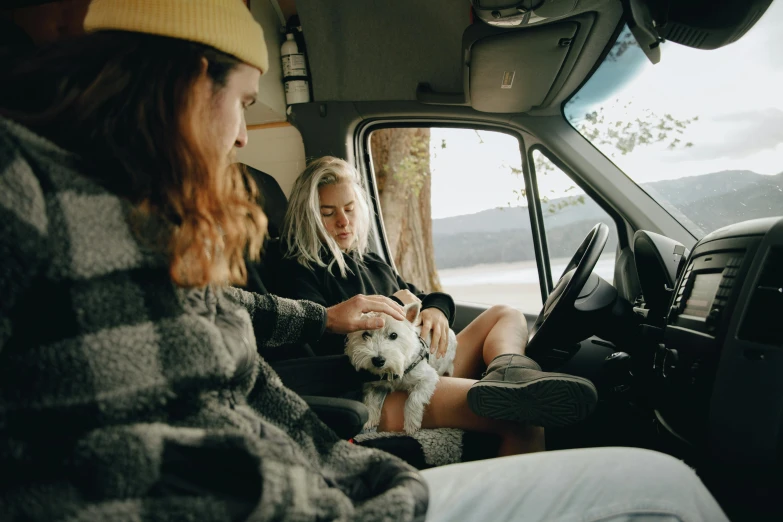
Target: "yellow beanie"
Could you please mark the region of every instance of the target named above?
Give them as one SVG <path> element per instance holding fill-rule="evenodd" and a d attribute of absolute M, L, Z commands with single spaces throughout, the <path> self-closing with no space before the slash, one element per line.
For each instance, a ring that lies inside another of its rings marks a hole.
<path fill-rule="evenodd" d="M 265 73 L 268 68 L 268 57 L 262 29 L 252 16 L 249 10 L 241 0 L 92 0 L 84 23 L 86 31 L 115 30 L 137 32 L 182 39 L 201 43 L 233 56 Z"/>

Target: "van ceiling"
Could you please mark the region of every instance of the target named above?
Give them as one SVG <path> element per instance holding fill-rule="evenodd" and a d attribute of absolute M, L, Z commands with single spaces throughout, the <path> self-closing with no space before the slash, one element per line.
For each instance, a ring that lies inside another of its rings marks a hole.
<path fill-rule="evenodd" d="M 321 0 L 297 0 L 296 4 L 306 42 L 315 101 L 415 101 L 418 83 L 429 83 L 434 92 L 463 93 L 462 34 L 470 24 L 470 2 L 466 0 L 342 0 L 338 2 L 325 2 Z M 537 90 L 548 92 L 555 83 L 559 91 L 550 93 L 545 104 L 531 110 L 529 114 L 550 114 L 559 112 L 559 106 L 585 79 L 609 41 L 621 18 L 622 8 L 620 0 L 572 0 L 575 6 L 568 18 L 587 12 L 595 13 L 595 22 L 574 66 L 566 79 L 542 75 L 540 81 L 547 84 L 535 86 Z"/>

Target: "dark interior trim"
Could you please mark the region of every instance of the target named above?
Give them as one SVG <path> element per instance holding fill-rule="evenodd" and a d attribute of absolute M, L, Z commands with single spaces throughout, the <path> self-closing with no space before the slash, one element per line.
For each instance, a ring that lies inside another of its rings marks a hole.
<path fill-rule="evenodd" d="M 630 247 L 625 220 L 608 202 L 587 184 L 573 171 L 569 168 L 555 155 L 539 142 L 528 147 L 525 155 L 531 174 L 532 184 L 535 188 L 535 199 L 540 202 L 535 175 L 535 163 L 531 155 L 536 151 L 540 152 L 565 174 L 595 202 L 614 222 L 617 230 L 618 240 L 618 245 L 615 257 L 624 249 Z M 542 233 L 541 237 L 546 251 L 545 262 L 548 286 L 547 296 L 553 287 L 548 249 L 543 222 L 543 215 L 540 203 L 536 207 L 537 219 L 540 219 Z"/>
<path fill-rule="evenodd" d="M 542 302 L 546 302 L 553 287 L 546 235 L 535 170 L 533 166 L 532 157 L 523 148 L 521 152 L 523 159 L 523 174 L 525 183 L 528 188 L 526 192 L 529 216 L 534 237 L 534 246 L 539 275 L 539 280 L 542 296 Z"/>

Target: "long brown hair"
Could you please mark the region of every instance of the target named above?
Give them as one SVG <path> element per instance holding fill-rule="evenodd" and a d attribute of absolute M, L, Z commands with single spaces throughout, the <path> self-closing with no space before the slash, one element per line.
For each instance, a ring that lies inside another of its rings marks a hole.
<path fill-rule="evenodd" d="M 256 202 L 256 187 L 251 178 L 234 164 L 224 173 L 226 158 L 215 157 L 204 145 L 208 133 L 205 107 L 199 107 L 192 89 L 202 73 L 203 57 L 208 61 L 207 73 L 217 91 L 225 85 L 230 71 L 240 63 L 237 59 L 204 45 L 176 39 L 128 32 L 111 31 L 95 33 L 45 49 L 15 66 L 0 77 L 0 114 L 24 125 L 67 150 L 79 154 L 86 164 L 86 174 L 137 205 L 138 210 L 163 218 L 167 231 L 162 235 L 169 258 L 171 278 L 180 286 L 200 286 L 215 282 L 244 283 L 246 279 L 245 254 L 257 260 L 266 229 L 266 218 Z"/>

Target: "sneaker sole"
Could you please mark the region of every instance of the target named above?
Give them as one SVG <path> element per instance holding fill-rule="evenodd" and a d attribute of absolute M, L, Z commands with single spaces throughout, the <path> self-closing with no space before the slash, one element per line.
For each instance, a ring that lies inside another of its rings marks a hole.
<path fill-rule="evenodd" d="M 532 381 L 521 383 L 479 381 L 470 388 L 467 394 L 468 405 L 474 413 L 481 416 L 501 420 L 507 420 L 544 427 L 560 427 L 577 423 L 592 413 L 597 402 L 597 391 L 590 381 L 576 377 L 562 376 L 548 376 Z"/>

